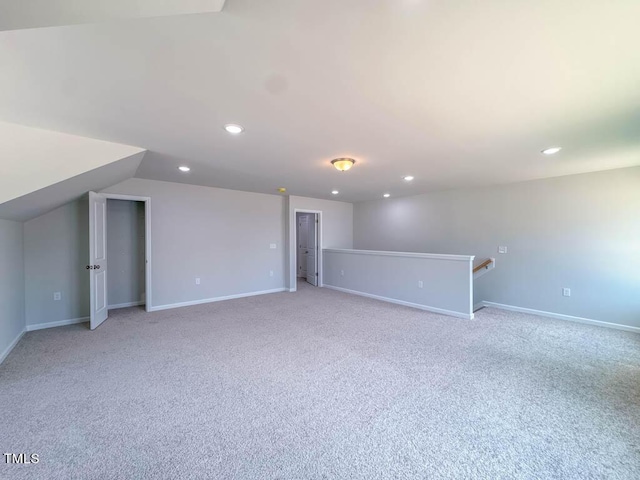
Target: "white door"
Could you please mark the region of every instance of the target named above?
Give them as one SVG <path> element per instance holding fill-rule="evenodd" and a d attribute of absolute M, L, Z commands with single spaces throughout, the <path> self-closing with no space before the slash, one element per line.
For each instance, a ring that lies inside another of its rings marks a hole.
<path fill-rule="evenodd" d="M 318 258 L 317 249 L 318 241 L 317 237 L 318 233 L 317 223 L 318 219 L 318 214 L 309 215 L 307 246 L 307 282 L 315 286 L 318 286 L 318 264 L 317 266 Z"/>
<path fill-rule="evenodd" d="M 106 235 L 107 222 L 106 211 L 106 198 L 94 192 L 89 192 L 89 236 L 90 246 L 89 251 L 90 255 L 88 268 L 90 272 L 90 327 L 92 330 L 96 328 L 107 319 L 108 315 L 107 290 L 107 268 Z"/>
<path fill-rule="evenodd" d="M 299 215 L 298 220 L 298 269 L 297 276 L 299 277 L 306 278 L 307 274 L 307 251 L 308 233 L 309 215 Z"/>

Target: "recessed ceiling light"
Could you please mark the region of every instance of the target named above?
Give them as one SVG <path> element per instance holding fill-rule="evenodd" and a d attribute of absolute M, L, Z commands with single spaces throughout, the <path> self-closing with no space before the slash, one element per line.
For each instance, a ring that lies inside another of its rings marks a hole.
<path fill-rule="evenodd" d="M 542 151 L 543 154 L 548 155 L 552 155 L 559 152 L 562 148 L 560 147 L 551 147 Z"/>
<path fill-rule="evenodd" d="M 409 182 L 413 180 L 414 180 L 414 176 L 408 175 L 403 177 L 404 180 Z"/>
<path fill-rule="evenodd" d="M 339 191 L 337 190 L 333 190 L 331 193 L 334 195 L 338 195 L 339 193 Z"/>
<path fill-rule="evenodd" d="M 191 170 L 190 167 L 186 166 L 179 166 L 178 168 L 180 171 L 185 173 L 190 171 Z"/>
<path fill-rule="evenodd" d="M 382 196 L 385 198 L 389 198 L 390 196 L 390 194 L 388 193 L 386 193 Z"/>
<path fill-rule="evenodd" d="M 242 133 L 244 129 L 242 126 L 235 124 L 228 124 L 223 128 L 229 133 L 233 134 L 237 134 Z"/>

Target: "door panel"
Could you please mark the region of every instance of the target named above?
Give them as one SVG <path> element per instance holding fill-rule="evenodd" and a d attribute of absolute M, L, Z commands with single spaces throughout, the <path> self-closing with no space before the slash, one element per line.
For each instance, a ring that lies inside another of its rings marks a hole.
<path fill-rule="evenodd" d="M 89 192 L 89 227 L 90 255 L 88 268 L 90 272 L 90 326 L 92 330 L 96 328 L 107 319 L 108 315 L 107 300 L 107 284 L 106 221 L 106 198 L 94 192 Z"/>
<path fill-rule="evenodd" d="M 317 223 L 317 214 L 309 215 L 307 250 L 307 282 L 315 286 L 318 286 L 318 274 L 317 261 L 318 257 L 317 252 L 317 244 L 318 246 L 317 237 L 318 232 Z"/>
<path fill-rule="evenodd" d="M 308 222 L 309 218 L 306 214 L 299 217 L 298 222 L 298 270 L 297 275 L 300 277 L 306 278 L 307 274 L 307 254 L 308 228 Z"/>

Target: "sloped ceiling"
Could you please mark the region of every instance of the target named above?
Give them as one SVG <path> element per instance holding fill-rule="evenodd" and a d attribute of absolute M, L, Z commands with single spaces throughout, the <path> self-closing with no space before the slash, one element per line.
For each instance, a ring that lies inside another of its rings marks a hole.
<path fill-rule="evenodd" d="M 103 188 L 134 175 L 146 151 L 142 148 L 27 127 L 0 121 L 0 214 L 0 218 L 11 219 L 21 219 L 59 206 L 67 199 L 72 199 L 91 189 Z"/>
<path fill-rule="evenodd" d="M 187 14 L 220 12 L 224 6 L 225 0 L 1 0 L 0 5 L 0 30 L 11 30 L 42 27 L 70 25 L 101 22 L 126 19 Z"/>
<path fill-rule="evenodd" d="M 377 199 L 385 192 L 398 196 L 445 189 L 488 185 L 640 165 L 640 2 L 636 0 L 530 1 L 478 0 L 323 0 L 228 0 L 222 13 L 150 18 L 65 27 L 0 32 L 0 119 L 148 148 L 137 177 L 271 193 L 282 185 L 293 195 L 353 201 Z M 339 174 L 328 162 L 337 156 L 352 156 L 358 161 L 351 171 Z M 231 137 L 222 129 L 225 123 L 238 123 L 247 128 L 243 134 Z M 549 157 L 539 154 L 543 148 L 562 145 L 561 153 Z M 176 167 L 184 163 L 193 169 L 183 176 Z M 410 184 L 401 179 L 408 173 L 416 177 Z"/>
<path fill-rule="evenodd" d="M 116 184 L 133 177 L 145 153 L 143 152 L 132 155 L 54 184 L 26 195 L 14 199 L 5 203 L 0 204 L 0 218 L 8 220 L 25 221 L 35 218 L 83 196 L 89 191 L 99 191 L 109 186 Z"/>

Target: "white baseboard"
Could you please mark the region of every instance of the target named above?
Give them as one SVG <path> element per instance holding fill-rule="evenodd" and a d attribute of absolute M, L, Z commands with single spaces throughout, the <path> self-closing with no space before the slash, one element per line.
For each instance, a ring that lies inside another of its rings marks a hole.
<path fill-rule="evenodd" d="M 136 302 L 131 302 L 112 305 L 108 305 L 108 310 L 124 308 L 146 305 L 144 301 L 138 301 Z"/>
<path fill-rule="evenodd" d="M 631 326 L 607 322 L 591 319 L 544 311 L 514 306 L 492 302 L 483 301 L 478 304 L 480 306 L 489 307 L 511 311 L 536 315 L 551 318 L 579 323 L 621 330 L 640 333 L 640 327 Z"/>
<path fill-rule="evenodd" d="M 288 291 L 285 287 L 276 289 L 252 292 L 218 297 L 206 299 L 183 302 L 171 304 L 156 306 L 151 307 L 150 312 L 158 311 L 183 307 L 203 304 L 235 299 L 248 297 L 281 292 Z"/>
<path fill-rule="evenodd" d="M 59 321 L 51 322 L 29 325 L 26 326 L 26 331 L 32 331 L 63 326 L 71 325 L 75 324 L 89 322 L 91 317 L 83 317 L 81 318 L 71 319 Z"/>
<path fill-rule="evenodd" d="M 9 345 L 0 355 L 0 364 L 4 361 L 21 339 L 26 332 L 26 329 L 23 329 L 18 335 Z"/>
<path fill-rule="evenodd" d="M 325 284 L 324 287 L 330 289 L 374 299 L 418 309 L 440 314 L 466 319 L 474 319 L 474 313 L 469 314 L 423 305 L 390 298 L 367 293 L 357 291 L 335 286 Z"/>

